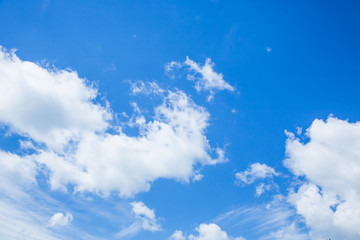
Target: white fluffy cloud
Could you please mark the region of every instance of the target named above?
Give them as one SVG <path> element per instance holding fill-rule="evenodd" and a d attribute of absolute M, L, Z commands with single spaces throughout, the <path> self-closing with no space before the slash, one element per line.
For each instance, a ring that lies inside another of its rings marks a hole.
<path fill-rule="evenodd" d="M 75 154 L 63 157 L 53 153 L 43 152 L 35 157 L 38 161 L 46 165 L 51 171 L 50 180 L 53 188 L 58 189 L 64 188 L 69 183 L 76 184 L 75 191 L 90 191 L 107 195 L 112 191 L 118 191 L 121 196 L 131 196 L 141 191 L 148 191 L 151 182 L 159 178 L 170 178 L 186 182 L 198 174 L 195 170 L 197 165 L 212 165 L 225 160 L 222 152 L 219 148 L 217 151 L 220 158 L 214 159 L 209 155 L 210 147 L 204 134 L 209 115 L 204 109 L 195 105 L 183 92 L 170 92 L 162 105 L 156 108 L 155 120 L 148 122 L 139 122 L 140 135 L 136 137 L 130 137 L 123 133 L 116 134 L 102 133 L 104 134 L 87 133 L 79 143 Z"/>
<path fill-rule="evenodd" d="M 73 219 L 73 218 L 72 214 L 67 212 L 65 215 L 63 213 L 59 212 L 57 213 L 55 213 L 51 218 L 49 222 L 49 226 L 64 226 L 71 222 Z"/>
<path fill-rule="evenodd" d="M 233 87 L 223 79 L 223 75 L 221 73 L 217 73 L 212 69 L 215 65 L 211 60 L 210 58 L 207 58 L 204 65 L 202 66 L 194 61 L 190 59 L 187 57 L 185 62 L 183 63 L 189 67 L 190 71 L 194 71 L 194 75 L 189 75 L 188 78 L 190 80 L 195 80 L 196 82 L 196 88 L 198 91 L 205 90 L 211 90 L 215 89 L 220 90 L 226 90 L 233 91 L 236 89 Z M 201 77 L 196 77 L 197 74 L 201 75 L 199 76 Z"/>
<path fill-rule="evenodd" d="M 249 168 L 242 172 L 237 172 L 235 175 L 236 179 L 240 182 L 247 184 L 251 184 L 252 183 L 258 179 L 262 179 L 280 175 L 274 170 L 274 169 L 266 165 L 267 164 L 253 163 Z"/>
<path fill-rule="evenodd" d="M 213 68 L 215 65 L 210 58 L 207 58 L 204 65 L 202 66 L 189 58 L 187 56 L 185 62 L 179 62 L 173 61 L 165 65 L 165 71 L 171 78 L 175 78 L 175 75 L 172 73 L 174 69 L 178 69 L 182 67 L 186 67 L 190 73 L 187 75 L 187 79 L 195 82 L 195 87 L 197 91 L 210 91 L 210 94 L 208 98 L 208 101 L 212 100 L 213 96 L 213 90 L 224 90 L 233 91 L 236 89 L 224 80 L 222 73 L 215 72 Z"/>
<path fill-rule="evenodd" d="M 96 89 L 85 84 L 85 80 L 78 77 L 76 72 L 69 70 L 51 70 L 43 68 L 33 62 L 23 61 L 18 58 L 14 52 L 6 52 L 0 45 L 0 103 L 0 122 L 7 124 L 11 127 L 12 131 L 31 138 L 41 143 L 45 143 L 48 147 L 58 151 L 62 150 L 70 140 L 76 140 L 85 132 L 104 131 L 108 125 L 107 121 L 112 117 L 109 110 L 93 102 L 97 95 Z"/>
<path fill-rule="evenodd" d="M 131 203 L 132 207 L 132 211 L 136 215 L 134 216 L 142 221 L 142 228 L 149 231 L 154 232 L 162 230 L 160 225 L 153 209 L 149 209 L 143 202 L 133 202 Z"/>
<path fill-rule="evenodd" d="M 286 150 L 287 158 L 284 164 L 297 176 L 304 176 L 307 181 L 296 191 L 289 195 L 289 199 L 294 205 L 299 213 L 305 218 L 306 224 L 310 227 L 312 239 L 323 239 L 327 238 L 338 239 L 360 239 L 360 186 L 360 122 L 350 123 L 347 121 L 337 119 L 333 117 L 329 117 L 326 121 L 316 119 L 306 133 L 310 141 L 303 143 L 292 134 L 288 132 L 288 139 L 286 143 Z"/>
<path fill-rule="evenodd" d="M 208 124 L 209 115 L 204 108 L 198 106 L 184 93 L 180 91 L 173 92 L 169 91 L 162 93 L 163 103 L 155 109 L 154 119 L 147 121 L 144 116 L 139 116 L 135 121 L 140 133 L 136 136 L 129 136 L 121 130 L 110 133 L 109 129 L 120 129 L 115 126 L 111 126 L 107 121 L 112 118 L 111 110 L 96 103 L 97 90 L 90 86 L 73 71 L 61 70 L 49 70 L 31 62 L 22 61 L 12 52 L 7 52 L 1 48 L 0 58 L 0 122 L 9 126 L 14 133 L 20 134 L 34 141 L 37 153 L 23 158 L 46 167 L 50 172 L 50 181 L 52 189 L 61 189 L 66 190 L 68 184 L 73 184 L 75 191 L 87 191 L 106 195 L 114 191 L 118 192 L 122 197 L 128 197 L 142 191 L 148 191 L 152 182 L 159 178 L 173 179 L 184 182 L 188 182 L 198 174 L 198 167 L 205 165 L 211 165 L 224 161 L 223 150 L 211 148 L 205 135 L 205 131 Z M 211 155 L 215 150 L 219 157 L 214 159 Z M 151 85 L 158 90 L 157 86 Z"/>
<path fill-rule="evenodd" d="M 0 150 L 0 186 L 3 185 L 4 181 L 8 180 L 10 181 L 21 182 L 22 184 L 27 183 L 34 183 L 35 181 L 36 169 L 36 165 L 31 159 L 27 158 L 23 158 L 15 154 L 10 153 L 6 152 Z"/>
<path fill-rule="evenodd" d="M 200 224 L 195 230 L 199 233 L 196 235 L 192 235 L 192 234 L 187 237 L 183 234 L 183 232 L 179 230 L 175 231 L 173 235 L 168 239 L 173 240 L 246 240 L 242 237 L 237 237 L 235 238 L 228 236 L 226 232 L 222 230 L 219 226 L 213 223 L 207 224 L 202 223 L 204 224 Z"/>

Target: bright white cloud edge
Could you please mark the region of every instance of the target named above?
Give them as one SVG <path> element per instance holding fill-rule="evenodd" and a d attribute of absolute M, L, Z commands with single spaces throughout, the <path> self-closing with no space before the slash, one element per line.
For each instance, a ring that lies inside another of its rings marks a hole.
<path fill-rule="evenodd" d="M 304 217 L 306 223 L 311 230 L 310 235 L 313 240 L 329 238 L 334 239 L 354 240 L 360 238 L 360 136 L 360 122 L 351 123 L 346 120 L 341 120 L 331 116 L 326 121 L 318 119 L 314 120 L 313 124 L 307 129 L 305 137 L 308 137 L 308 141 L 304 143 L 292 133 L 287 132 L 288 138 L 286 144 L 286 151 L 287 157 L 284 163 L 296 176 L 304 176 L 307 180 L 296 190 L 295 188 L 289 196 L 289 200 L 295 207 L 300 215 Z"/>
<path fill-rule="evenodd" d="M 213 223 L 205 224 L 207 223 L 202 223 L 195 229 L 197 233 L 196 235 L 191 234 L 187 236 L 180 230 L 176 230 L 173 234 L 169 239 L 170 240 L 245 240 L 245 238 L 241 237 L 242 236 L 234 238 L 230 236 L 217 225 L 217 224 Z"/>

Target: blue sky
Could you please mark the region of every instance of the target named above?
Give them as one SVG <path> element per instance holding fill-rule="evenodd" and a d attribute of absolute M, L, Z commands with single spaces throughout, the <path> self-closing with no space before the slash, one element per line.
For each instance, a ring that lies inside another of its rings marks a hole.
<path fill-rule="evenodd" d="M 193 240 L 309 239 L 359 239 L 360 210 L 360 122 L 359 100 L 360 58 L 360 3 L 356 1 L 188 1 L 16 1 L 1 0 L 0 7 L 1 34 L 0 65 L 0 236 L 4 239 L 148 239 Z"/>

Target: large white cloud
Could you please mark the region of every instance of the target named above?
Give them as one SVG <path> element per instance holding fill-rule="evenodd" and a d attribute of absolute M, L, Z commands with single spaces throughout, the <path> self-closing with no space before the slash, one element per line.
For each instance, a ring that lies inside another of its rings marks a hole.
<path fill-rule="evenodd" d="M 86 133 L 79 143 L 76 153 L 72 155 L 62 156 L 49 152 L 43 152 L 34 158 L 45 165 L 51 170 L 51 186 L 56 189 L 63 188 L 69 183 L 75 184 L 75 191 L 89 191 L 107 195 L 112 191 L 118 191 L 122 197 L 132 196 L 141 191 L 147 191 L 150 187 L 150 183 L 158 178 L 172 178 L 180 181 L 187 182 L 196 175 L 195 171 L 196 165 L 211 165 L 223 161 L 222 151 L 218 149 L 220 159 L 214 159 L 209 155 L 210 147 L 204 134 L 209 115 L 203 108 L 196 106 L 183 92 L 169 93 L 162 105 L 156 108 L 155 120 L 149 122 L 139 121 L 140 135 L 136 137 L 131 137 L 121 132 L 117 134 L 102 133 L 104 134 Z"/>
<path fill-rule="evenodd" d="M 199 233 L 196 235 L 190 234 L 189 236 L 185 236 L 182 231 L 178 230 L 174 232 L 174 234 L 168 239 L 173 240 L 246 240 L 242 237 L 237 237 L 235 238 L 231 237 L 217 225 L 213 223 L 208 224 L 202 223 L 204 224 L 200 224 L 195 230 Z"/>
<path fill-rule="evenodd" d="M 11 127 L 12 131 L 32 139 L 37 147 L 34 154 L 25 158 L 44 166 L 50 171 L 50 181 L 52 189 L 61 189 L 66 190 L 68 184 L 73 184 L 75 191 L 87 191 L 106 195 L 114 191 L 118 192 L 121 196 L 128 197 L 140 192 L 149 190 L 151 182 L 159 178 L 166 178 L 186 182 L 198 174 L 198 167 L 215 164 L 224 160 L 222 149 L 215 150 L 211 148 L 205 135 L 205 130 L 208 125 L 209 115 L 204 108 L 198 106 L 183 92 L 162 91 L 163 103 L 155 108 L 153 119 L 147 121 L 144 116 L 138 116 L 131 126 L 136 126 L 140 133 L 136 136 L 129 136 L 116 126 L 109 125 L 108 120 L 112 118 L 111 110 L 94 102 L 97 90 L 87 85 L 83 79 L 79 78 L 75 72 L 62 70 L 51 71 L 36 64 L 20 60 L 15 54 L 1 49 L 0 58 L 0 122 Z M 211 155 L 211 151 L 216 151 L 220 157 L 215 159 Z M 111 128 L 119 131 L 110 133 Z"/>
<path fill-rule="evenodd" d="M 13 52 L 7 52 L 0 45 L 0 122 L 8 124 L 12 130 L 22 135 L 30 137 L 36 141 L 44 143 L 50 148 L 58 151 L 63 150 L 67 143 L 71 140 L 77 140 L 83 132 L 103 131 L 108 125 L 107 121 L 112 117 L 108 109 L 93 102 L 97 95 L 97 90 L 86 84 L 84 79 L 79 78 L 76 72 L 69 70 L 50 70 L 42 67 L 32 62 L 20 60 Z"/>
<path fill-rule="evenodd" d="M 288 133 L 288 139 L 286 143 L 286 150 L 287 158 L 284 164 L 297 176 L 304 176 L 307 181 L 296 191 L 289 195 L 289 199 L 294 205 L 299 213 L 305 218 L 306 224 L 311 228 L 311 235 L 313 239 L 322 239 L 331 237 L 333 239 L 360 239 L 360 127 L 360 122 L 352 123 L 332 117 L 330 117 L 325 121 L 316 119 L 306 133 L 309 141 L 304 143 L 294 136 L 294 134 Z"/>

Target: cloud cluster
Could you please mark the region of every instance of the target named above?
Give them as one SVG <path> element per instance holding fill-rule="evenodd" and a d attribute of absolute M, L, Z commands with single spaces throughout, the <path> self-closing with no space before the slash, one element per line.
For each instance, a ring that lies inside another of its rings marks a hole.
<path fill-rule="evenodd" d="M 138 126 L 140 130 L 140 135 L 136 137 L 131 137 L 121 132 L 117 134 L 105 133 L 101 134 L 93 133 L 86 133 L 78 145 L 76 152 L 70 155 L 60 156 L 51 152 L 44 151 L 33 157 L 39 162 L 46 165 L 51 171 L 50 183 L 54 189 L 63 189 L 69 183 L 75 184 L 75 191 L 89 191 L 107 195 L 112 191 L 117 191 L 121 196 L 128 197 L 140 192 L 149 190 L 151 182 L 159 178 L 172 178 L 186 183 L 197 174 L 195 170 L 196 165 L 212 165 L 224 160 L 219 149 L 220 159 L 214 159 L 209 155 L 210 147 L 204 133 L 209 115 L 203 108 L 197 106 L 182 92 L 170 92 L 161 105 L 155 109 L 154 120 L 149 122 L 139 121 Z"/>
<path fill-rule="evenodd" d="M 184 182 L 188 182 L 198 174 L 198 167 L 205 165 L 211 165 L 224 161 L 222 149 L 212 149 L 204 133 L 208 125 L 209 113 L 203 108 L 197 105 L 184 93 L 180 91 L 167 91 L 162 95 L 163 103 L 155 108 L 154 115 L 151 120 L 146 120 L 144 116 L 139 116 L 135 122 L 139 132 L 138 136 L 130 136 L 125 133 L 117 126 L 111 125 L 109 121 L 113 118 L 110 107 L 101 105 L 96 102 L 97 91 L 94 87 L 90 86 L 73 71 L 69 70 L 49 70 L 34 63 L 20 60 L 14 53 L 0 49 L 0 58 L 0 123 L 10 127 L 12 134 L 18 134 L 27 139 L 22 146 L 35 148 L 32 155 L 12 156 L 18 160 L 19 166 L 25 161 L 32 166 L 36 165 L 48 171 L 49 179 L 52 189 L 67 189 L 68 184 L 72 185 L 75 191 L 84 191 L 107 195 L 114 191 L 125 197 L 130 197 L 141 191 L 148 191 L 152 182 L 159 178 L 166 178 Z M 220 157 L 214 158 L 212 152 L 217 152 Z M 141 83 L 139 88 L 132 90 L 136 92 L 142 89 Z M 160 88 L 152 85 L 157 92 Z"/>
<path fill-rule="evenodd" d="M 298 213 L 302 215 L 311 230 L 311 235 L 312 239 L 323 239 L 327 238 L 338 239 L 358 239 L 360 235 L 360 122 L 352 123 L 332 117 L 330 117 L 325 121 L 316 119 L 307 131 L 306 134 L 310 141 L 304 143 L 294 136 L 294 134 L 288 133 L 288 138 L 286 144 L 286 150 L 287 158 L 284 164 L 297 176 L 303 176 L 306 180 L 298 189 L 293 191 L 289 196 L 289 200 L 296 208 Z"/>
<path fill-rule="evenodd" d="M 172 236 L 168 239 L 171 240 L 246 240 L 242 237 L 237 237 L 235 238 L 228 236 L 226 232 L 222 230 L 219 226 L 213 223 L 208 224 L 202 223 L 204 224 L 200 224 L 195 230 L 199 233 L 196 235 L 190 234 L 189 236 L 185 236 L 182 231 L 178 230 L 174 232 Z"/>

